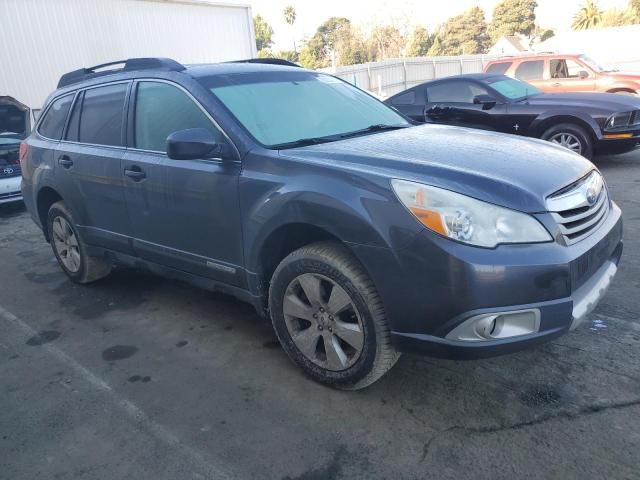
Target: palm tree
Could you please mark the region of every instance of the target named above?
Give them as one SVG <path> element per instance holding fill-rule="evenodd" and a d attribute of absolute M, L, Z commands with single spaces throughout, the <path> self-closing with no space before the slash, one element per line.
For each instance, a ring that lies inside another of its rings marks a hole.
<path fill-rule="evenodd" d="M 601 23 L 603 16 L 603 12 L 594 0 L 585 0 L 585 2 L 574 18 L 572 25 L 572 30 L 584 30 L 596 27 Z"/>
<path fill-rule="evenodd" d="M 293 25 L 296 19 L 296 12 L 294 7 L 290 5 L 286 7 L 285 8 L 283 14 L 284 14 L 284 18 L 286 22 L 291 28 L 292 32 L 292 36 L 294 35 L 293 32 Z M 297 53 L 296 50 L 296 46 L 295 39 L 294 37 L 293 44 L 293 48 L 295 53 Z"/>

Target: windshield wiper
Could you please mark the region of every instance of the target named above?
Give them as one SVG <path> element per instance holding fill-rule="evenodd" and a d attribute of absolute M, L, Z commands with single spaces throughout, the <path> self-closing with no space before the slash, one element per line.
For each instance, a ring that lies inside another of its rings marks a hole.
<path fill-rule="evenodd" d="M 411 125 L 401 125 L 379 124 L 374 124 L 362 129 L 357 130 L 338 135 L 342 139 L 356 136 L 372 132 L 378 132 L 388 130 L 393 130 L 405 128 L 409 127 Z"/>
<path fill-rule="evenodd" d="M 299 139 L 294 141 L 271 145 L 270 148 L 277 149 L 283 149 L 301 147 L 326 143 L 366 134 L 372 132 L 405 128 L 409 127 L 411 125 L 398 125 L 376 124 L 357 130 L 340 134 L 330 135 L 322 137 L 312 137 Z"/>

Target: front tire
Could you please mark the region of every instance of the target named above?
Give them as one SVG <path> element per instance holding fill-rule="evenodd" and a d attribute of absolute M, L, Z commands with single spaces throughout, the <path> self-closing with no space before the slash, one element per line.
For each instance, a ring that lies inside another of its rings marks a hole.
<path fill-rule="evenodd" d="M 308 375 L 320 382 L 336 388 L 352 390 L 363 388 L 375 382 L 395 364 L 400 355 L 391 344 L 390 334 L 381 300 L 372 282 L 358 261 L 341 244 L 330 242 L 319 242 L 294 251 L 281 262 L 273 275 L 269 292 L 269 306 L 274 330 L 287 355 Z"/>
<path fill-rule="evenodd" d="M 562 123 L 551 127 L 544 132 L 541 138 L 548 141 L 559 145 L 583 156 L 588 159 L 593 158 L 593 142 L 589 134 L 582 127 L 572 123 Z"/>
<path fill-rule="evenodd" d="M 111 264 L 105 259 L 88 255 L 87 248 L 78 231 L 72 214 L 60 200 L 50 207 L 47 219 L 48 234 L 54 254 L 60 266 L 70 279 L 76 283 L 85 284 L 93 282 L 107 276 L 111 270 Z"/>

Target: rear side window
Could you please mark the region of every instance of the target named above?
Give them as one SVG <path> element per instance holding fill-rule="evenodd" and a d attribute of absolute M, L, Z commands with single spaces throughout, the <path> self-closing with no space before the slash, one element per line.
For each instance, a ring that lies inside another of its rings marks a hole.
<path fill-rule="evenodd" d="M 82 143 L 111 146 L 123 146 L 122 136 L 124 108 L 128 84 L 114 84 L 101 87 L 92 88 L 85 91 L 76 104 L 70 123 L 68 139 L 78 141 Z"/>
<path fill-rule="evenodd" d="M 399 95 L 393 98 L 391 102 L 392 105 L 414 105 L 416 98 L 416 94 L 415 90 Z"/>
<path fill-rule="evenodd" d="M 515 77 L 520 80 L 539 80 L 543 78 L 544 64 L 544 60 L 539 60 L 537 61 L 526 61 L 521 63 L 517 68 L 515 72 Z"/>
<path fill-rule="evenodd" d="M 218 141 L 222 141 L 223 137 L 220 131 L 215 127 L 207 116 L 187 94 L 178 88 L 164 83 L 152 82 L 140 82 L 137 89 L 135 111 L 135 128 L 134 135 L 136 148 L 154 151 L 166 152 L 166 143 L 167 137 L 176 131 L 195 128 L 203 128 L 212 132 Z"/>
<path fill-rule="evenodd" d="M 486 71 L 486 73 L 498 74 L 502 75 L 503 74 L 511 67 L 512 63 L 513 62 L 503 62 L 501 63 L 494 63 L 489 66 Z"/>
<path fill-rule="evenodd" d="M 64 127 L 74 94 L 69 94 L 54 101 L 51 106 L 47 111 L 38 128 L 38 133 L 47 138 L 58 140 L 61 138 Z"/>

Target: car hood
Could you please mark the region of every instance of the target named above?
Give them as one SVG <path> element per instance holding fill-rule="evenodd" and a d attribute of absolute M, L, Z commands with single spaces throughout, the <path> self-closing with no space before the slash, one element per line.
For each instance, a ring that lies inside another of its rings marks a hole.
<path fill-rule="evenodd" d="M 410 180 L 444 188 L 509 208 L 531 213 L 546 211 L 544 198 L 582 177 L 595 167 L 586 159 L 565 149 L 537 139 L 526 139 L 513 135 L 499 134 L 480 130 L 438 125 L 421 125 L 408 128 L 358 137 L 334 142 L 280 151 L 282 155 L 346 170 L 354 169 L 384 177 Z"/>
<path fill-rule="evenodd" d="M 530 105 L 542 105 L 570 107 L 583 107 L 591 110 L 596 109 L 606 109 L 612 112 L 625 111 L 640 109 L 640 99 L 632 96 L 610 93 L 544 93 L 531 96 L 527 100 Z"/>

